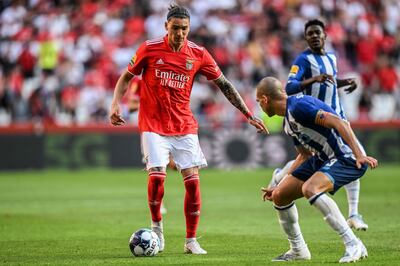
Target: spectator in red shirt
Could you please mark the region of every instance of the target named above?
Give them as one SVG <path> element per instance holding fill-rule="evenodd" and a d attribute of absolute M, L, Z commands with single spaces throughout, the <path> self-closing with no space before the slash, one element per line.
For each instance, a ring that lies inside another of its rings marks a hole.
<path fill-rule="evenodd" d="M 23 46 L 23 49 L 21 53 L 18 58 L 18 64 L 20 65 L 24 78 L 32 78 L 34 75 L 34 70 L 36 63 L 36 58 L 30 51 L 29 47 L 29 43 L 25 43 Z"/>
<path fill-rule="evenodd" d="M 386 93 L 393 94 L 397 87 L 399 79 L 395 68 L 389 61 L 389 59 L 384 56 L 381 60 L 380 66 L 378 68 L 377 72 L 377 76 L 379 84 L 380 93 Z"/>

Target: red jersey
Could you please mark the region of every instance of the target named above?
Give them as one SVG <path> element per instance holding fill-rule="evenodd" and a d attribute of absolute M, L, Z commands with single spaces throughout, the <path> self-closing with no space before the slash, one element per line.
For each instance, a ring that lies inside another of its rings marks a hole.
<path fill-rule="evenodd" d="M 190 41 L 186 40 L 180 51 L 174 52 L 168 44 L 168 37 L 145 41 L 139 48 L 133 57 L 127 69 L 131 74 L 138 75 L 142 74 L 142 84 L 140 96 L 139 125 L 140 132 L 153 132 L 163 135 L 174 135 L 197 134 L 198 129 L 198 125 L 191 111 L 189 103 L 195 75 L 199 73 L 203 75 L 209 80 L 213 80 L 219 78 L 222 74 L 219 68 L 212 57 L 205 48 L 197 45 Z"/>

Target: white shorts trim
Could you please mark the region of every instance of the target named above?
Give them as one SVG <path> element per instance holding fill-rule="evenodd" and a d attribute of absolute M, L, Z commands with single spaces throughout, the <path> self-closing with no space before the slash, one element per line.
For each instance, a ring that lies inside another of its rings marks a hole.
<path fill-rule="evenodd" d="M 153 132 L 143 132 L 141 136 L 141 140 L 144 158 L 146 163 L 146 169 L 148 170 L 154 167 L 166 167 L 169 162 L 170 154 L 178 169 L 179 170 L 195 167 L 203 168 L 207 166 L 207 162 L 201 149 L 198 137 L 196 134 L 190 134 L 179 136 L 163 136 Z"/>

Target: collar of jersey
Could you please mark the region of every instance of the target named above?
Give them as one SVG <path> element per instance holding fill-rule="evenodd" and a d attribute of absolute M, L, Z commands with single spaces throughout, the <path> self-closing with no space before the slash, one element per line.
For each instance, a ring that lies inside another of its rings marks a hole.
<path fill-rule="evenodd" d="M 177 53 L 181 52 L 185 52 L 187 48 L 187 42 L 188 42 L 187 38 L 186 38 L 182 47 L 180 50 L 180 51 L 175 52 L 169 45 L 168 40 L 168 35 L 167 33 L 164 37 L 164 44 L 165 44 L 167 49 L 172 52 Z"/>

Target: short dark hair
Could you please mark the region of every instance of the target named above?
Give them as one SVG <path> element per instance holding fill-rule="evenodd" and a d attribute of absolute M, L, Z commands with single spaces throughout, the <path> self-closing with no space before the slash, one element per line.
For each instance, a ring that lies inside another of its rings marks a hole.
<path fill-rule="evenodd" d="M 310 20 L 306 22 L 304 29 L 304 33 L 306 32 L 307 28 L 313 25 L 315 25 L 320 26 L 325 32 L 325 25 L 321 20 L 317 19 L 312 19 L 314 20 Z"/>
<path fill-rule="evenodd" d="M 186 18 L 190 19 L 190 14 L 187 8 L 184 7 L 176 4 L 171 4 L 168 9 L 167 20 L 167 21 L 171 18 L 173 17 L 178 18 Z"/>

